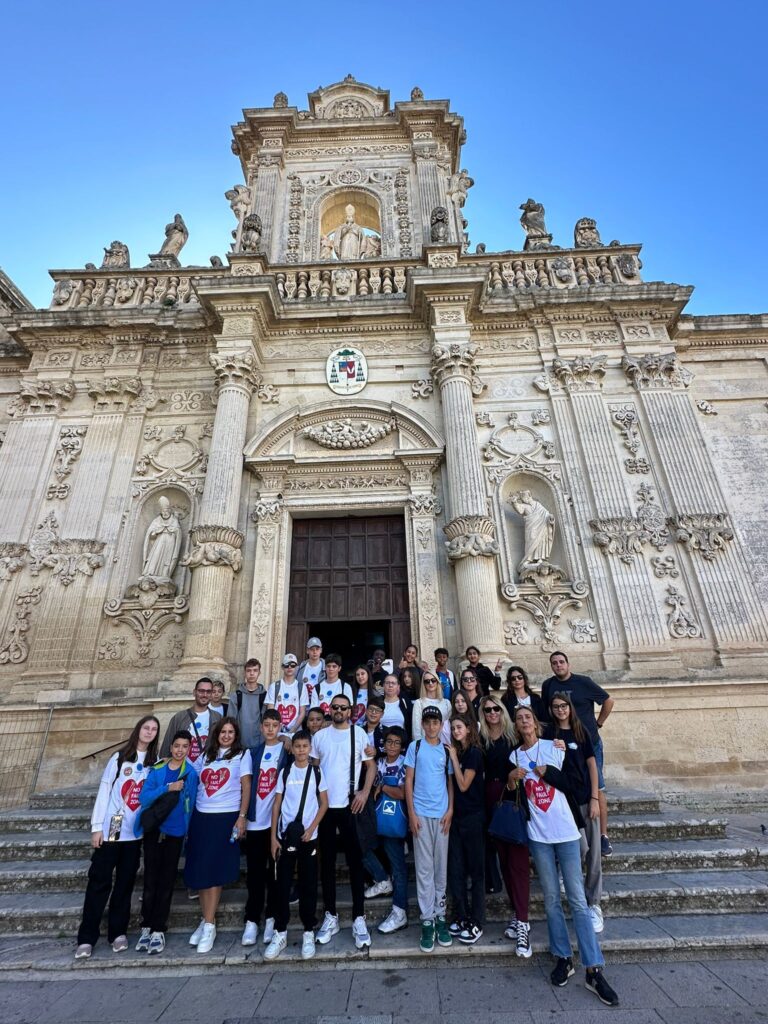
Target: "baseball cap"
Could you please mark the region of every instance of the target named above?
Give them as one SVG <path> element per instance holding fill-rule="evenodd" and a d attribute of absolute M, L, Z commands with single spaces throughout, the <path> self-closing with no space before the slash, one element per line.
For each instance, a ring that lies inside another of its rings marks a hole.
<path fill-rule="evenodd" d="M 321 640 L 317 637 L 310 637 L 305 645 L 308 650 L 310 647 L 317 646 L 322 648 L 322 644 Z"/>
<path fill-rule="evenodd" d="M 286 653 L 283 658 L 281 663 L 283 667 L 285 667 L 291 664 L 298 664 L 298 659 L 296 655 L 292 653 Z"/>
<path fill-rule="evenodd" d="M 443 716 L 439 708 L 433 705 L 428 705 L 423 710 L 421 718 L 422 722 L 431 719 L 437 720 L 442 722 Z"/>

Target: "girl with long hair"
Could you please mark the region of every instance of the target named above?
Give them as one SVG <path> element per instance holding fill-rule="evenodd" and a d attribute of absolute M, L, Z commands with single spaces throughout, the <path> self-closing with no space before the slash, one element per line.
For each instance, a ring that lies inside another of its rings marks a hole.
<path fill-rule="evenodd" d="M 514 723 L 520 742 L 510 756 L 509 787 L 523 781 L 529 809 L 528 834 L 530 851 L 543 892 L 551 953 L 558 959 L 550 977 L 553 985 L 563 988 L 574 973 L 571 944 L 560 895 L 559 876 L 562 878 L 576 935 L 581 961 L 586 970 L 585 984 L 605 1005 L 618 1005 L 618 998 L 603 976 L 604 959 L 595 933 L 582 882 L 579 830 L 563 788 L 567 788 L 562 772 L 565 754 L 553 741 L 543 738 L 540 723 L 529 707 L 517 706 Z"/>
<path fill-rule="evenodd" d="M 460 678 L 460 689 L 464 691 L 471 703 L 476 713 L 479 712 L 480 703 L 483 696 L 477 676 L 474 670 L 470 668 L 466 668 L 461 671 Z"/>
<path fill-rule="evenodd" d="M 541 697 L 532 690 L 527 673 L 521 666 L 512 665 L 506 672 L 506 689 L 501 698 L 508 713 L 512 718 L 516 705 L 530 706 L 540 721 L 546 721 L 547 715 L 544 703 Z"/>
<path fill-rule="evenodd" d="M 430 670 L 425 670 L 422 676 L 420 696 L 414 703 L 412 710 L 412 738 L 417 741 L 423 737 L 422 720 L 422 713 L 427 706 L 434 706 L 439 708 L 444 723 L 450 716 L 451 710 L 451 703 L 443 697 L 442 685 L 437 675 Z"/>
<path fill-rule="evenodd" d="M 237 881 L 240 873 L 240 840 L 245 836 L 252 775 L 251 752 L 242 748 L 238 723 L 232 717 L 215 721 L 205 748 L 196 801 L 189 828 L 184 876 L 188 888 L 198 890 L 202 915 L 201 922 L 190 938 L 190 945 L 196 946 L 198 952 L 210 952 L 216 937 L 215 917 L 223 886 Z"/>
<path fill-rule="evenodd" d="M 141 828 L 139 818 L 139 796 L 146 777 L 158 754 L 159 721 L 153 714 L 140 718 L 123 747 L 110 757 L 103 771 L 91 818 L 91 840 L 92 852 L 81 922 L 78 932 L 75 959 L 89 958 L 98 939 L 101 919 L 108 900 L 107 937 L 115 953 L 128 949 L 127 931 L 130 917 L 130 904 L 141 855 Z"/>
<path fill-rule="evenodd" d="M 531 956 L 529 913 L 529 857 L 527 847 L 487 836 L 486 877 L 492 891 L 500 891 L 501 883 L 494 853 L 497 857 L 512 913 L 510 920 L 504 932 L 505 937 L 516 943 L 516 955 L 526 958 Z M 517 740 L 512 723 L 501 700 L 487 695 L 482 701 L 479 725 L 485 756 L 485 790 L 486 830 L 490 823 L 497 803 L 504 798 L 512 798 L 513 791 L 506 791 L 509 769 L 509 759 Z"/>
<path fill-rule="evenodd" d="M 415 666 L 403 668 L 399 673 L 400 694 L 412 703 L 420 697 L 421 673 Z"/>
<path fill-rule="evenodd" d="M 353 707 L 352 724 L 361 724 L 365 719 L 365 711 L 369 698 L 376 695 L 383 695 L 383 690 L 379 693 L 375 690 L 370 669 L 366 664 L 359 664 L 355 670 L 355 682 L 354 686 L 355 702 Z"/>
<path fill-rule="evenodd" d="M 477 726 L 468 716 L 455 715 L 450 719 L 452 738 L 448 751 L 453 767 L 454 807 L 449 836 L 448 865 L 448 883 L 452 898 L 453 918 L 449 931 L 463 943 L 469 945 L 474 943 L 482 936 L 485 923 L 484 861 L 485 853 L 483 840 L 485 823 L 483 758 Z M 468 895 L 468 883 L 471 889 Z"/>
<path fill-rule="evenodd" d="M 469 701 L 465 692 L 461 690 L 457 690 L 451 698 L 451 709 L 450 718 L 444 722 L 441 734 L 441 740 L 446 746 L 450 744 L 452 739 L 451 726 L 451 719 L 454 717 L 465 717 L 473 723 L 475 729 L 478 730 L 478 724 L 476 712 L 471 702 Z M 478 742 L 479 740 L 479 730 L 478 732 Z"/>
<path fill-rule="evenodd" d="M 586 865 L 585 892 L 595 931 L 599 933 L 603 931 L 603 914 L 600 906 L 602 894 L 602 858 L 601 853 L 597 763 L 592 742 L 576 713 L 569 695 L 563 691 L 556 691 L 551 695 L 550 708 L 551 723 L 544 728 L 544 737 L 554 741 L 565 753 L 563 772 L 568 780 L 571 793 L 578 805 L 584 824 L 584 830 L 581 837 L 582 853 Z"/>

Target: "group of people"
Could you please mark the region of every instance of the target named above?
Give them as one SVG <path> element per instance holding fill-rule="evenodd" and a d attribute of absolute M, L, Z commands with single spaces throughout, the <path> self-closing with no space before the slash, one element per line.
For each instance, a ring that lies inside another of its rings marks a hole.
<path fill-rule="evenodd" d="M 504 932 L 520 957 L 530 957 L 529 890 L 531 860 L 543 891 L 555 985 L 564 986 L 575 971 L 561 898 L 561 876 L 589 988 L 608 1006 L 619 1002 L 603 974 L 603 958 L 597 936 L 602 930 L 602 857 L 610 855 L 600 733 L 614 700 L 588 676 L 575 675 L 563 651 L 550 655 L 551 675 L 536 695 L 523 668 L 511 665 L 502 684 L 499 660 L 493 670 L 482 664 L 479 649 L 469 646 L 458 680 L 448 665 L 449 651 L 437 649 L 432 669 L 409 644 L 397 666 L 380 651 L 354 671 L 354 685 L 341 679 L 341 657 L 323 653 L 320 638 L 310 637 L 305 659 L 284 655 L 281 677 L 266 687 L 260 683 L 261 665 L 255 658 L 246 663 L 244 681 L 225 699 L 225 689 L 205 676 L 196 682 L 192 706 L 173 716 L 158 747 L 159 721 L 146 715 L 104 769 L 92 817 L 92 859 L 75 957 L 90 957 L 108 899 L 107 936 L 115 952 L 126 949 L 131 896 L 143 846 L 144 872 L 141 931 L 136 948 L 154 955 L 163 951 L 173 889 L 182 851 L 186 886 L 200 900 L 201 920 L 188 941 L 201 953 L 212 950 L 216 937 L 216 914 L 223 887 L 238 881 L 244 851 L 247 887 L 242 945 L 256 945 L 261 930 L 265 960 L 276 960 L 286 947 L 292 902 L 298 902 L 302 958 L 309 959 L 340 930 L 336 884 L 337 851 L 344 849 L 352 900 L 352 937 L 358 950 L 371 946 L 366 901 L 391 895 L 392 903 L 376 929 L 384 935 L 408 926 L 408 851 L 412 849 L 421 932 L 419 950 L 478 942 L 486 927 L 486 895 L 505 889 L 512 913 Z M 317 922 L 318 876 L 324 917 Z"/>

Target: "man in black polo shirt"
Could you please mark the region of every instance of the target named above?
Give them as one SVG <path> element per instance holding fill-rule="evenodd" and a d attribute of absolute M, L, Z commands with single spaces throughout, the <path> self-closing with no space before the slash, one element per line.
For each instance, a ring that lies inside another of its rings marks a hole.
<path fill-rule="evenodd" d="M 552 695 L 556 692 L 563 692 L 568 695 L 581 722 L 589 735 L 594 747 L 598 773 L 601 837 L 601 851 L 603 856 L 611 856 L 612 849 L 607 833 L 608 812 L 603 769 L 604 758 L 600 730 L 614 707 L 614 699 L 588 676 L 572 674 L 567 656 L 563 652 L 555 651 L 549 656 L 553 675 L 542 683 L 542 697 L 548 716 Z M 599 715 L 595 717 L 594 704 L 600 705 Z"/>

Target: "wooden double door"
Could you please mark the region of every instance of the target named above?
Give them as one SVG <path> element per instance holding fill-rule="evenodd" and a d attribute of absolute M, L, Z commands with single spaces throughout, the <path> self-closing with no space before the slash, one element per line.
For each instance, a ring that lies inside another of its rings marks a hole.
<path fill-rule="evenodd" d="M 294 519 L 291 554 L 287 640 L 287 649 L 303 659 L 307 637 L 315 634 L 322 640 L 325 653 L 335 651 L 343 656 L 345 677 L 352 674 L 356 664 L 367 661 L 373 649 L 380 646 L 397 662 L 410 639 L 407 556 L 404 517 L 400 515 L 306 519 Z"/>

